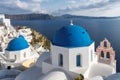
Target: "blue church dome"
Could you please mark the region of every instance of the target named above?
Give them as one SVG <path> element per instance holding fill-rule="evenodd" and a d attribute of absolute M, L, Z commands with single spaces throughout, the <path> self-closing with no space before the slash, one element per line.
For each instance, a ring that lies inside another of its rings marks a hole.
<path fill-rule="evenodd" d="M 20 37 L 17 37 L 10 41 L 6 49 L 8 51 L 16 51 L 28 48 L 29 46 L 29 44 L 28 43 L 22 35 L 18 36 Z"/>
<path fill-rule="evenodd" d="M 74 25 L 73 24 L 68 26 L 63 27 L 57 31 L 56 32 L 53 38 L 52 43 L 54 45 L 63 47 L 67 47 L 71 48 L 76 47 L 81 47 L 88 46 L 93 42 L 90 37 L 88 33 L 85 29 L 80 26 Z"/>

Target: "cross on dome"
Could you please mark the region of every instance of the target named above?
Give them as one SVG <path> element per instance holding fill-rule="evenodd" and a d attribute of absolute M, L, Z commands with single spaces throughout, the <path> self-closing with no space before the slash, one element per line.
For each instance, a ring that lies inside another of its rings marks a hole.
<path fill-rule="evenodd" d="M 74 25 L 73 22 L 73 20 L 70 20 L 70 25 Z"/>

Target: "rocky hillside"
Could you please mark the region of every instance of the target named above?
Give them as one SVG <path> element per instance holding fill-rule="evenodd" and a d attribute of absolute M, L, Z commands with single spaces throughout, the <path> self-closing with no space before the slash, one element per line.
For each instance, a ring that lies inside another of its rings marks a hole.
<path fill-rule="evenodd" d="M 50 41 L 44 36 L 40 33 L 32 29 L 30 30 L 32 30 L 32 34 L 33 38 L 31 43 L 34 47 L 36 44 L 43 45 L 43 47 L 49 50 L 50 50 Z"/>
<path fill-rule="evenodd" d="M 52 15 L 46 14 L 22 14 L 12 15 L 6 14 L 5 17 L 10 19 L 13 20 L 43 20 L 52 19 L 54 17 Z"/>
<path fill-rule="evenodd" d="M 31 34 L 33 38 L 31 44 L 32 46 L 41 45 L 46 49 L 50 50 L 50 41 L 44 36 L 42 34 L 31 28 L 30 28 L 32 32 L 32 34 Z M 24 26 L 18 26 L 14 28 L 18 29 L 16 30 L 23 28 L 28 28 Z"/>

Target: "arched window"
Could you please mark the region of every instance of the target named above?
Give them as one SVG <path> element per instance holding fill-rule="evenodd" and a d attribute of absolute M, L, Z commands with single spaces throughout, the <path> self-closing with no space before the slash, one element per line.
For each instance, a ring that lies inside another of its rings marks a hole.
<path fill-rule="evenodd" d="M 18 56 L 14 55 L 16 61 L 17 58 L 17 57 Z"/>
<path fill-rule="evenodd" d="M 93 59 L 93 51 L 91 49 L 91 62 Z"/>
<path fill-rule="evenodd" d="M 104 47 L 107 47 L 107 42 L 105 40 L 104 45 Z"/>
<path fill-rule="evenodd" d="M 63 66 L 63 55 L 61 54 L 59 54 L 59 66 Z"/>
<path fill-rule="evenodd" d="M 76 58 L 76 66 L 79 66 L 77 67 L 81 66 L 81 55 L 77 55 Z"/>
<path fill-rule="evenodd" d="M 11 66 L 7 66 L 7 69 L 10 70 L 11 68 Z"/>
<path fill-rule="evenodd" d="M 104 57 L 104 53 L 105 52 L 101 51 L 101 57 Z"/>
<path fill-rule="evenodd" d="M 110 53 L 108 51 L 106 54 L 106 58 L 110 58 Z"/>
<path fill-rule="evenodd" d="M 26 53 L 24 53 L 24 58 L 26 58 Z"/>

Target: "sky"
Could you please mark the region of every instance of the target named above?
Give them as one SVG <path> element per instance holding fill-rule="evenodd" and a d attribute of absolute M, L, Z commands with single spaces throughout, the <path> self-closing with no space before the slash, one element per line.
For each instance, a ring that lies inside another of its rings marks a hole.
<path fill-rule="evenodd" d="M 45 13 L 53 15 L 60 15 L 69 14 L 73 15 L 90 16 L 110 16 L 108 17 L 120 16 L 120 0 L 0 0 L 0 13 L 9 14 L 19 14 L 36 13 Z"/>

